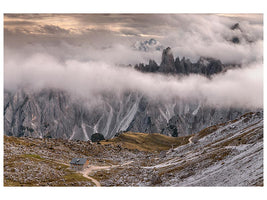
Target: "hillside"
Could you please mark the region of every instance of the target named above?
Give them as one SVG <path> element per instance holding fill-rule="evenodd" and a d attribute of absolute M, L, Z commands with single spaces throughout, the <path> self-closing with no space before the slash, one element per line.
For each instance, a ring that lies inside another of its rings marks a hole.
<path fill-rule="evenodd" d="M 123 133 L 117 137 L 113 138 L 109 140 L 101 141 L 100 143 L 104 145 L 108 145 L 110 144 L 113 146 L 119 145 L 122 147 L 129 149 L 137 149 L 141 151 L 158 151 L 165 150 L 186 144 L 190 141 L 187 140 L 192 136 L 176 137 L 171 137 L 164 135 L 156 133 L 149 134 L 147 133 L 125 132 L 127 133 Z"/>
<path fill-rule="evenodd" d="M 19 138 L 8 136 L 4 136 L 4 186 L 11 186 L 17 185 L 24 186 L 92 186 L 96 185 L 92 181 L 73 171 L 68 168 L 70 160 L 74 157 L 85 157 L 89 159 L 89 169 L 87 175 L 98 182 L 102 186 L 263 186 L 263 111 L 260 112 L 248 113 L 234 120 L 219 124 L 209 127 L 190 137 L 183 137 L 173 138 L 157 134 L 132 133 L 132 132 L 125 133 L 113 139 L 103 141 L 99 144 L 95 143 L 80 141 L 70 141 L 58 139 L 38 139 L 23 137 Z"/>

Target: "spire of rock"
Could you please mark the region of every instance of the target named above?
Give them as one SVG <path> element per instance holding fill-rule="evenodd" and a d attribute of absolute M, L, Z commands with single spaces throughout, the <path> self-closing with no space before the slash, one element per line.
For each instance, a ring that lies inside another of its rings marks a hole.
<path fill-rule="evenodd" d="M 162 72 L 166 73 L 175 72 L 175 69 L 174 58 L 170 47 L 167 47 L 167 48 L 163 50 L 162 56 L 162 60 L 160 66 L 159 71 Z"/>

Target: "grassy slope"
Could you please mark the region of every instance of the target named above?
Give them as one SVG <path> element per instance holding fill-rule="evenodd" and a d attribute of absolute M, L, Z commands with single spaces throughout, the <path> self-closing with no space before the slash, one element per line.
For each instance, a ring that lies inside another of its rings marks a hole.
<path fill-rule="evenodd" d="M 172 146 L 175 147 L 186 144 L 188 143 L 188 139 L 192 136 L 176 137 L 171 137 L 164 135 L 156 133 L 151 134 L 143 133 L 131 132 L 127 132 L 120 135 L 119 136 L 109 140 L 101 141 L 101 144 L 105 145 L 110 144 L 114 146 L 119 145 L 124 148 L 131 149 L 137 149 L 141 151 L 154 151 L 167 150 L 171 148 Z"/>

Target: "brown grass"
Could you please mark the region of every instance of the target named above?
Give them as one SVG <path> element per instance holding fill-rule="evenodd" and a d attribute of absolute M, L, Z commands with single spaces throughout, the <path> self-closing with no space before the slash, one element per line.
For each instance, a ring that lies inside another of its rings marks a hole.
<path fill-rule="evenodd" d="M 136 149 L 142 151 L 151 151 L 149 152 L 156 151 L 167 150 L 173 147 L 175 147 L 187 144 L 189 142 L 188 139 L 192 136 L 176 137 L 171 137 L 164 135 L 156 133 L 151 134 L 143 133 L 132 132 L 128 132 L 120 135 L 119 136 L 109 140 L 99 142 L 103 145 L 111 144 L 111 145 L 115 146 L 119 145 L 124 148 L 131 149 Z"/>

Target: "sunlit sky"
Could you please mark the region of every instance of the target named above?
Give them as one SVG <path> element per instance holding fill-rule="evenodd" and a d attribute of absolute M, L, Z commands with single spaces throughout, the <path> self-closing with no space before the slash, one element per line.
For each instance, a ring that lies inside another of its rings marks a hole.
<path fill-rule="evenodd" d="M 4 28 L 9 31 L 18 33 L 47 35 L 56 34 L 82 34 L 89 31 L 107 31 L 124 36 L 162 37 L 162 29 L 166 30 L 174 28 L 179 25 L 177 15 L 167 14 L 164 15 L 148 14 L 80 14 L 4 14 Z M 259 14 L 218 14 L 216 15 L 231 18 L 235 18 L 239 21 L 245 19 L 255 23 L 262 23 L 263 19 L 263 15 Z"/>
<path fill-rule="evenodd" d="M 92 60 L 104 60 L 108 62 L 128 64 L 132 64 L 140 62 L 148 62 L 149 59 L 153 59 L 160 63 L 161 56 L 159 51 L 139 52 L 133 51 L 132 47 L 137 43 L 146 41 L 152 38 L 157 40 L 159 44 L 166 48 L 167 46 L 171 47 L 175 56 L 185 57 L 196 60 L 201 56 L 214 57 L 220 59 L 224 62 L 245 62 L 258 60 L 262 58 L 263 24 L 263 14 L 183 14 L 81 14 L 4 14 L 4 42 L 5 51 L 21 49 L 30 55 L 38 52 L 51 54 L 59 60 L 73 59 Z M 238 36 L 241 44 L 237 45 L 230 42 L 232 38 Z M 240 30 L 230 30 L 235 23 L 240 23 Z M 9 55 L 5 52 L 5 56 Z"/>

